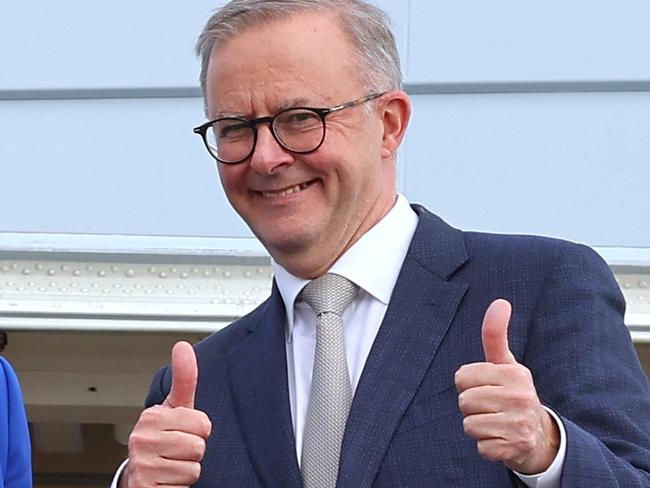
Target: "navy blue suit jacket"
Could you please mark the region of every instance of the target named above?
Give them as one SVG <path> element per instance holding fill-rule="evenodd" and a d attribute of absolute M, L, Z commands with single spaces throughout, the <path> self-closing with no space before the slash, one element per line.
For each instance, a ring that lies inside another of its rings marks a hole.
<path fill-rule="evenodd" d="M 514 356 L 531 370 L 542 402 L 560 415 L 568 435 L 567 453 L 562 476 L 562 487 L 650 487 L 650 391 L 623 321 L 624 301 L 607 264 L 587 247 L 545 238 L 460 232 L 417 205 L 420 220 L 385 316 L 360 379 L 352 405 L 343 442 L 338 483 L 339 488 L 436 487 L 509 487 L 518 483 L 502 464 L 481 459 L 474 441 L 464 434 L 453 375 L 462 364 L 484 361 L 481 339 L 482 316 L 495 298 L 506 298 L 514 307 L 508 335 Z M 285 308 L 275 285 L 270 298 L 253 312 L 196 345 L 200 373 L 195 406 L 209 414 L 214 426 L 202 465 L 199 487 L 300 487 L 301 479 L 296 457 L 289 400 L 285 346 Z M 163 368 L 154 378 L 146 406 L 162 402 L 171 386 L 169 368 Z"/>

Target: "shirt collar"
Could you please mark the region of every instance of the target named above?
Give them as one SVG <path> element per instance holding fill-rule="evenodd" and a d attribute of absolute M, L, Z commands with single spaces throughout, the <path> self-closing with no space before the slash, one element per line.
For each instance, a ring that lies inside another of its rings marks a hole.
<path fill-rule="evenodd" d="M 399 194 L 395 204 L 388 214 L 366 233 L 336 261 L 329 271 L 345 277 L 356 284 L 364 291 L 387 306 L 417 225 L 418 219 L 417 215 L 411 208 L 406 198 Z M 287 337 L 291 338 L 294 321 L 294 307 L 296 299 L 302 289 L 309 281 L 293 275 L 272 259 L 271 264 L 277 285 L 285 305 L 287 317 Z"/>

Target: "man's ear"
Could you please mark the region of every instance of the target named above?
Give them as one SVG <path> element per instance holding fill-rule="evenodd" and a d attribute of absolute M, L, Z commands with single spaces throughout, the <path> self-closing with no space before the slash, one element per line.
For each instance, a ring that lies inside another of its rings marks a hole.
<path fill-rule="evenodd" d="M 381 155 L 383 159 L 393 157 L 402 141 L 410 118 L 411 110 L 411 106 L 409 98 L 405 92 L 396 90 L 386 93 L 382 99 L 383 133 Z"/>

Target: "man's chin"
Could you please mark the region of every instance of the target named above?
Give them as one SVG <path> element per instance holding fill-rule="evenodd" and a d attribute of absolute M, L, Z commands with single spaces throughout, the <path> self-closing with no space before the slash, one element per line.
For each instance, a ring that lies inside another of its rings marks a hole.
<path fill-rule="evenodd" d="M 295 256 L 303 255 L 309 249 L 308 240 L 304 235 L 301 235 L 286 233 L 270 236 L 267 234 L 264 235 L 255 233 L 258 238 L 266 249 L 276 261 L 280 262 L 281 257 L 285 259 Z"/>

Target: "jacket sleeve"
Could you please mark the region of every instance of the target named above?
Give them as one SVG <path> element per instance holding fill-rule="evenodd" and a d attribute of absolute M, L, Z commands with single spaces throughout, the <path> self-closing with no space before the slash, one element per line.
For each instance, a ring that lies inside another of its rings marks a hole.
<path fill-rule="evenodd" d="M 542 402 L 560 414 L 567 433 L 567 449 L 562 475 L 561 487 L 650 487 L 650 391 L 647 378 L 641 367 L 624 320 L 625 302 L 609 267 L 594 251 L 584 246 L 564 244 L 568 249 L 557 249 L 553 265 L 548 267 L 543 288 L 534 313 L 534 322 L 527 341 L 524 360 L 532 372 Z"/>

